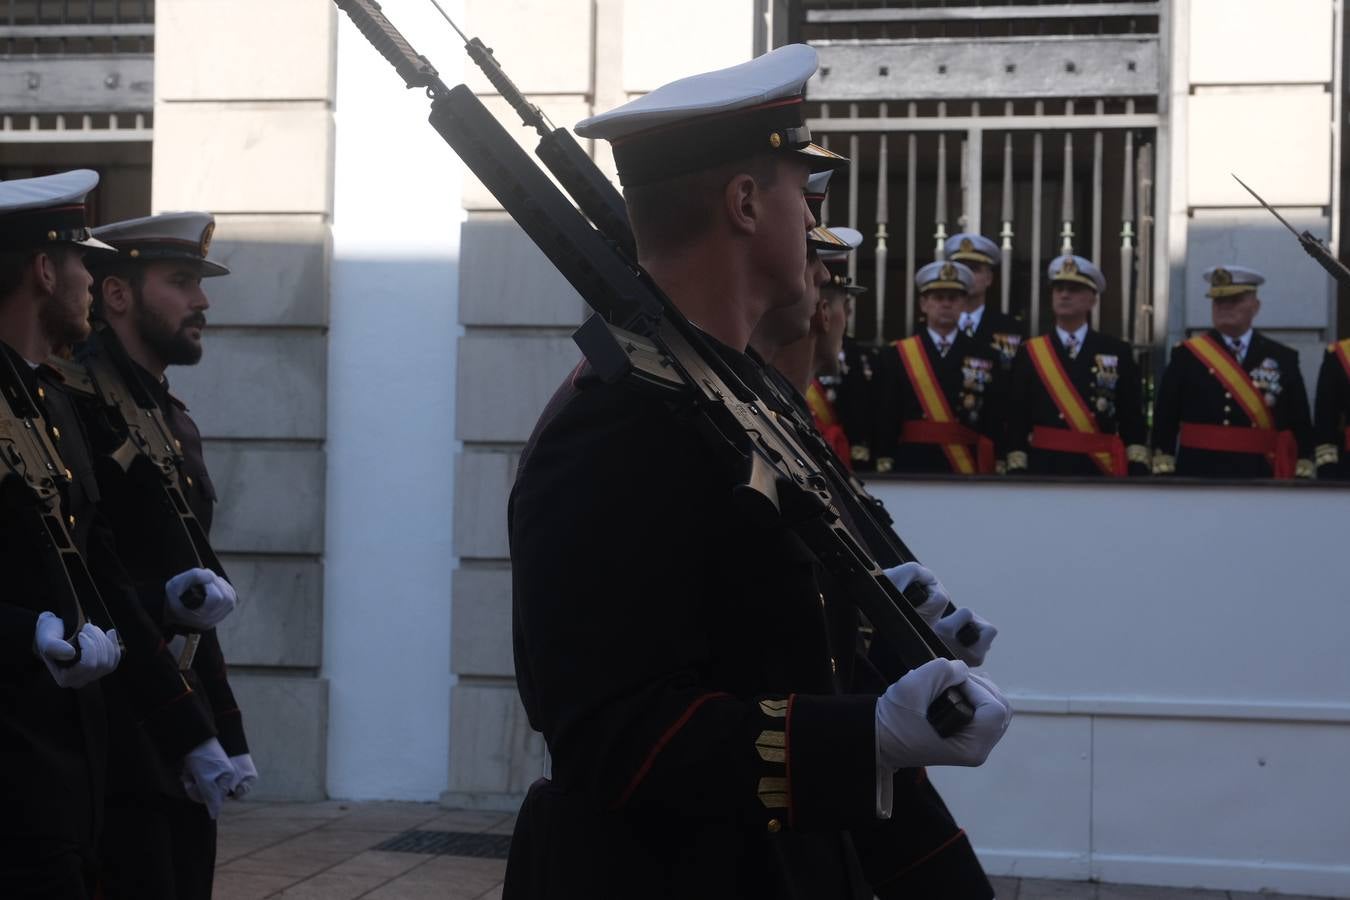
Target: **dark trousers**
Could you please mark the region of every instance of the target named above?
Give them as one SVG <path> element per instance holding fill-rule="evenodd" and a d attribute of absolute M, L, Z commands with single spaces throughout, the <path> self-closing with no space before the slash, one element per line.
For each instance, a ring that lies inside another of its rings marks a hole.
<path fill-rule="evenodd" d="M 216 823 L 209 818 L 204 805 L 186 800 L 155 795 L 146 797 L 110 797 L 107 804 L 100 856 L 99 877 L 103 900 L 211 900 L 216 853 Z"/>
<path fill-rule="evenodd" d="M 7 846 L 0 850 L 0 897 L 16 900 L 88 900 L 92 897 L 93 869 L 89 862 L 74 846 L 44 842 L 6 841 Z"/>

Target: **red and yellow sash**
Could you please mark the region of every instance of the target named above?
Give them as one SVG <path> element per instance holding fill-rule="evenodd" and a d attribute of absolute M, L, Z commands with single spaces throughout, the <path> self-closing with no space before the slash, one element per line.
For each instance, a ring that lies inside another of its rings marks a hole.
<path fill-rule="evenodd" d="M 1245 412 L 1253 424 L 1248 429 L 1183 422 L 1179 439 L 1181 445 L 1213 451 L 1263 454 L 1271 464 L 1273 477 L 1280 479 L 1293 478 L 1296 470 L 1298 448 L 1292 432 L 1276 432 L 1273 416 L 1247 372 L 1230 353 L 1209 335 L 1200 335 L 1187 340 L 1184 344 L 1220 383 Z"/>
<path fill-rule="evenodd" d="M 1066 423 L 1065 435 L 1050 436 L 1046 428 L 1038 441 L 1033 431 L 1032 446 L 1064 452 L 1076 452 L 1088 455 L 1105 475 L 1123 477 L 1128 473 L 1124 449 L 1117 435 L 1101 435 L 1094 417 L 1070 379 L 1048 336 L 1039 336 L 1026 341 L 1025 346 L 1041 381 Z"/>
<path fill-rule="evenodd" d="M 948 439 L 970 437 L 969 441 L 939 443 L 953 470 L 962 474 L 976 474 L 977 462 L 969 446 L 978 443 L 978 434 L 959 425 L 940 386 L 920 337 L 914 336 L 894 342 L 927 422 L 942 426 L 956 426 L 944 428 L 941 437 Z M 905 438 L 904 430 L 914 423 L 906 423 L 902 430 L 902 440 Z M 917 436 L 911 428 L 911 435 Z"/>
<path fill-rule="evenodd" d="M 845 467 L 851 471 L 851 463 L 852 451 L 845 431 L 832 404 L 828 398 L 825 389 L 817 378 L 809 385 L 806 395 L 806 401 L 812 413 L 817 428 Z"/>

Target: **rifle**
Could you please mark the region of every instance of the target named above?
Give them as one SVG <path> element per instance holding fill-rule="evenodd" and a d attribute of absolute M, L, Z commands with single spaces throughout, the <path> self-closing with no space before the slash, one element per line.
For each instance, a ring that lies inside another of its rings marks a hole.
<path fill-rule="evenodd" d="M 1235 174 L 1230 173 L 1234 179 L 1256 199 L 1268 211 L 1295 236 L 1303 250 L 1341 285 L 1350 287 L 1350 269 L 1340 262 L 1323 242 L 1306 229 L 1301 234 L 1258 194 Z"/>
<path fill-rule="evenodd" d="M 224 578 L 225 572 L 202 527 L 185 498 L 180 485 L 182 459 L 178 443 L 154 397 L 114 339 L 104 336 L 98 351 L 82 358 L 112 427 L 125 440 L 104 457 L 98 471 L 106 477 L 124 477 L 146 502 L 150 532 L 141 538 L 158 547 L 173 574 L 193 568 L 207 568 Z M 200 641 L 200 633 L 188 633 L 177 662 L 181 670 L 191 665 Z M 186 590 L 180 600 L 187 609 L 197 609 L 205 602 L 205 589 L 195 584 Z"/>
<path fill-rule="evenodd" d="M 431 124 L 595 312 L 573 336 L 597 375 L 609 384 L 628 379 L 685 414 L 735 474 L 734 499 L 741 511 L 754 521 L 785 524 L 793 529 L 842 583 L 877 631 L 910 669 L 951 652 L 893 585 L 845 524 L 835 498 L 841 498 L 831 469 L 822 466 L 787 418 L 760 400 L 625 250 L 597 231 L 540 170 L 465 85 L 447 88 L 425 57 L 418 55 L 372 0 L 334 0 L 412 88 L 424 88 L 431 101 Z M 928 718 L 940 735 L 949 736 L 971 722 L 974 710 L 959 689 L 952 687 L 930 705 Z M 573 181 L 589 181 L 583 168 Z M 582 195 L 604 195 L 599 189 Z"/>
<path fill-rule="evenodd" d="M 18 518 L 22 530 L 35 537 L 58 614 L 63 621 L 66 641 L 75 649 L 75 656 L 56 665 L 67 668 L 79 661 L 83 652 L 77 636 L 87 620 L 91 619 L 106 631 L 115 627 L 102 598 L 68 527 L 75 524 L 62 514 L 59 482 L 74 480 L 49 437 L 45 419 L 20 378 L 8 353 L 0 349 L 4 367 L 0 369 L 0 389 L 6 402 L 0 405 L 0 456 L 6 469 L 0 472 L 0 505 Z"/>
<path fill-rule="evenodd" d="M 637 266 L 636 246 L 623 197 L 566 128 L 555 128 L 540 109 L 529 101 L 504 71 L 491 49 L 478 38 L 469 39 L 435 0 L 429 0 L 465 44 L 465 51 L 492 85 L 520 116 L 523 124 L 534 129 L 541 138 L 534 151 L 592 224 L 615 245 L 632 266 Z M 809 420 L 801 417 L 796 405 L 769 380 L 765 383 L 777 414 L 788 419 L 800 442 L 804 444 L 831 482 L 832 491 L 877 562 L 886 569 L 918 559 L 893 530 L 893 520 L 885 508 L 839 460 Z M 437 72 L 425 57 L 417 55 L 372 2 L 356 4 L 339 1 L 365 36 L 392 62 L 409 87 L 424 87 L 434 99 L 432 84 Z M 978 639 L 979 629 L 970 622 L 957 633 L 958 640 L 967 647 Z M 924 602 L 924 592 L 916 586 L 904 592 L 910 603 L 916 607 Z M 406 55 L 392 58 L 383 47 L 406 50 Z M 357 15 L 363 5 L 370 14 L 369 20 Z M 943 615 L 955 612 L 955 604 L 949 604 Z"/>

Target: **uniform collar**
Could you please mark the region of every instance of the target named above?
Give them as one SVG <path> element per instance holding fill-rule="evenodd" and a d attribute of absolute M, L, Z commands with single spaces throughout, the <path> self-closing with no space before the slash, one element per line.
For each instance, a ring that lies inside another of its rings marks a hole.
<path fill-rule="evenodd" d="M 1056 333 L 1062 346 L 1067 347 L 1071 336 L 1076 342 L 1076 346 L 1081 350 L 1085 341 L 1089 327 L 1088 322 L 1083 325 L 1071 333 L 1056 325 Z"/>

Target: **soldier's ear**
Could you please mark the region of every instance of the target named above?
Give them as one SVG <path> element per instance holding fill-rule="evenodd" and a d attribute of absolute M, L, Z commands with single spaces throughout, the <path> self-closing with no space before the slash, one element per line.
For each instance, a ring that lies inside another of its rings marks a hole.
<path fill-rule="evenodd" d="M 101 292 L 103 307 L 105 314 L 112 314 L 123 315 L 127 313 L 134 299 L 133 289 L 128 278 L 116 275 L 109 275 L 102 281 Z"/>
<path fill-rule="evenodd" d="M 54 294 L 59 280 L 58 270 L 60 266 L 60 259 L 52 253 L 40 251 L 35 254 L 30 262 L 34 285 L 43 293 L 49 295 Z"/>

